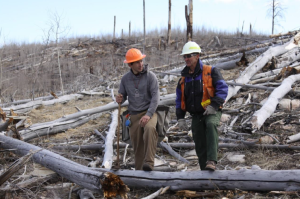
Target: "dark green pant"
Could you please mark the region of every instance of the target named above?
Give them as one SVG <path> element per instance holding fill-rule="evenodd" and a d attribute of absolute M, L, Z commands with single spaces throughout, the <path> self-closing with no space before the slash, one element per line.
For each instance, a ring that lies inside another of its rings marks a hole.
<path fill-rule="evenodd" d="M 213 115 L 193 115 L 192 118 L 192 129 L 193 139 L 195 143 L 195 148 L 199 161 L 199 163 L 201 170 L 204 170 L 206 166 L 206 162 L 209 160 L 217 161 L 218 139 L 218 134 L 217 127 L 219 124 L 221 116 L 221 111 L 217 111 L 217 113 Z"/>

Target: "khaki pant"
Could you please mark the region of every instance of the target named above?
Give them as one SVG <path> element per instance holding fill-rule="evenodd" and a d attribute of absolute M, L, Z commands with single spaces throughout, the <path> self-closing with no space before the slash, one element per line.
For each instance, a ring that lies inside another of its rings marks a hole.
<path fill-rule="evenodd" d="M 135 156 L 135 169 L 138 170 L 142 170 L 143 164 L 146 163 L 153 168 L 154 164 L 154 159 L 156 151 L 157 144 L 158 138 L 158 134 L 156 130 L 157 119 L 157 115 L 155 112 L 152 117 L 143 129 L 139 124 L 140 119 L 146 114 L 146 111 L 139 114 L 130 116 L 131 120 L 131 125 L 129 128 L 129 133 Z"/>

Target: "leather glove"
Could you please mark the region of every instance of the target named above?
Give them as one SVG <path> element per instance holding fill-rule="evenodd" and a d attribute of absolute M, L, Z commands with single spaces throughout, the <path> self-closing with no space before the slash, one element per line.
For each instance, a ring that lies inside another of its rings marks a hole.
<path fill-rule="evenodd" d="M 189 128 L 188 127 L 185 119 L 179 119 L 178 121 L 178 125 L 181 130 L 187 131 Z"/>
<path fill-rule="evenodd" d="M 205 113 L 204 111 L 203 115 L 207 115 L 216 114 L 217 111 L 210 105 L 209 104 L 206 108 Z"/>

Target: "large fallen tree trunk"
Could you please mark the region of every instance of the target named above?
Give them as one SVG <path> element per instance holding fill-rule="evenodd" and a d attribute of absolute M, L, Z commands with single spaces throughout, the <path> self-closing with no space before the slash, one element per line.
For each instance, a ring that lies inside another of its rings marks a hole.
<path fill-rule="evenodd" d="M 73 119 L 71 119 L 67 121 L 57 122 L 53 121 L 50 125 L 47 121 L 47 124 L 43 123 L 41 123 L 33 125 L 26 129 L 19 132 L 21 136 L 21 140 L 28 141 L 35 138 L 54 134 L 61 132 L 63 132 L 69 129 L 73 129 L 78 126 L 82 125 L 96 118 L 100 117 L 103 113 L 97 113 L 99 114 L 95 114 L 88 116 L 83 116 Z"/>
<path fill-rule="evenodd" d="M 278 191 L 284 190 L 287 191 L 295 191 L 300 189 L 300 181 L 298 177 L 300 174 L 300 170 L 282 170 L 278 171 L 264 170 L 245 170 L 222 170 L 213 172 L 207 171 L 181 172 L 152 172 L 123 170 L 115 171 L 113 172 L 120 177 L 127 186 L 132 187 L 157 189 L 158 188 L 169 186 L 171 190 L 180 190 L 184 189 L 195 190 L 206 190 L 211 189 L 232 190 L 241 189 L 239 190 Z M 54 171 L 63 177 L 83 187 L 93 191 L 99 191 L 102 187 L 100 181 L 107 178 L 106 174 L 109 170 L 97 168 L 92 169 L 74 162 L 47 150 L 42 150 L 33 155 L 33 160 L 38 163 Z M 6 136 L 0 135 L 0 140 L 4 142 L 0 144 L 0 148 L 9 149 L 16 149 L 14 152 L 20 155 L 25 155 L 31 150 L 37 151 L 41 148 Z"/>
<path fill-rule="evenodd" d="M 283 45 L 274 47 L 270 47 L 267 51 L 262 54 L 244 70 L 240 77 L 235 80 L 236 84 L 237 83 L 245 84 L 249 82 L 250 78 L 262 68 L 273 56 L 277 56 L 284 53 L 288 51 L 289 50 L 285 48 L 290 44 L 294 42 L 294 41 L 292 38 L 291 41 L 286 43 Z M 225 101 L 226 102 L 240 90 L 241 86 L 237 86 L 233 87 L 234 86 L 229 86 L 228 93 L 227 97 Z"/>
<path fill-rule="evenodd" d="M 282 68 L 278 68 L 280 69 L 275 69 L 264 73 L 260 73 L 255 75 L 250 79 L 253 80 L 254 80 L 262 78 L 273 77 L 273 78 L 282 71 Z M 291 67 L 292 67 L 296 69 L 300 69 L 299 67 L 300 65 L 299 63 L 297 63 L 290 66 Z"/>
<path fill-rule="evenodd" d="M 292 75 L 285 79 L 279 87 L 274 90 L 268 98 L 268 99 L 261 108 L 253 114 L 251 122 L 252 128 L 255 131 L 261 128 L 266 119 L 270 117 L 272 113 L 276 110 L 277 105 L 282 98 L 292 89 L 292 85 L 295 81 L 299 81 L 300 79 L 300 74 L 296 75 Z"/>
<path fill-rule="evenodd" d="M 83 97 L 83 95 L 75 94 L 70 94 L 72 95 L 67 95 L 59 97 L 58 99 L 54 99 L 46 101 L 39 100 L 31 101 L 27 103 L 9 107 L 3 109 L 6 113 L 10 113 L 10 110 L 12 110 L 16 113 L 26 113 L 43 105 L 46 106 L 52 105 L 56 103 L 65 103 L 71 100 L 75 99 L 79 99 Z"/>
<path fill-rule="evenodd" d="M 282 42 L 286 42 L 291 39 L 288 38 L 288 39 L 281 40 L 268 42 L 261 44 L 248 46 L 248 47 L 238 49 L 228 50 L 225 51 L 220 53 L 212 54 L 199 57 L 202 59 L 205 59 L 214 57 L 218 57 L 231 54 L 238 53 L 239 53 L 252 50 L 258 48 L 262 48 L 268 46 L 272 46 L 274 44 L 281 44 Z"/>
<path fill-rule="evenodd" d="M 58 174 L 63 177 L 83 187 L 96 192 L 100 192 L 103 188 L 104 195 L 109 195 L 106 190 L 114 187 L 118 189 L 113 191 L 118 195 L 122 195 L 126 194 L 127 188 L 119 178 L 106 170 L 102 169 L 92 170 L 88 167 L 79 164 L 61 156 L 52 152 L 22 141 L 5 136 L 0 135 L 0 140 L 4 142 L 0 144 L 0 148 L 7 149 L 15 149 L 14 152 L 22 156 L 29 154 L 30 150 L 37 151 L 32 157 L 33 161 L 40 164 L 49 169 L 50 169 Z M 108 187 L 107 183 L 113 183 L 108 185 L 111 187 Z"/>
<path fill-rule="evenodd" d="M 13 102 L 3 103 L 5 104 L 0 104 L 0 107 L 5 107 L 13 105 L 23 104 L 34 100 L 30 99 L 25 99 L 23 100 L 18 100 Z M 50 100 L 54 98 L 52 95 L 48 95 L 50 96 L 47 96 L 35 98 L 35 101 L 42 100 L 42 101 L 46 100 Z M 63 94 L 57 94 L 57 96 L 61 96 Z"/>
<path fill-rule="evenodd" d="M 219 143 L 218 147 L 219 149 L 224 148 L 241 149 L 256 148 L 267 149 L 296 150 L 300 150 L 300 146 L 284 145 L 261 144 L 257 144 L 252 142 L 246 143 L 248 142 L 245 142 L 241 143 L 237 143 L 239 144 L 231 143 Z M 56 146 L 52 146 L 53 149 L 58 150 L 72 150 L 76 151 L 81 150 L 89 150 L 96 151 L 104 148 L 105 144 L 91 144 L 89 145 L 76 145 L 60 146 L 62 145 Z M 168 143 L 169 146 L 173 148 L 185 148 L 192 149 L 196 146 L 195 145 L 194 143 Z M 119 147 L 121 148 L 125 148 L 126 144 L 124 143 L 120 143 Z M 114 147 L 116 147 L 116 144 L 114 144 Z"/>

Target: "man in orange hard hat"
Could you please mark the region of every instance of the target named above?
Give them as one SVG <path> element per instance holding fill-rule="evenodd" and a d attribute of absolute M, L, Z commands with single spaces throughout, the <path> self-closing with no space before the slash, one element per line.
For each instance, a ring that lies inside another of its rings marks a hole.
<path fill-rule="evenodd" d="M 131 69 L 122 77 L 119 90 L 119 94 L 116 98 L 116 103 L 123 103 L 128 98 L 129 105 L 128 106 L 128 110 L 130 115 L 129 133 L 135 156 L 135 169 L 137 170 L 152 171 L 154 166 L 154 160 L 158 138 L 158 134 L 156 130 L 157 119 L 157 115 L 155 112 L 157 108 L 159 100 L 159 92 L 158 81 L 154 73 L 147 70 L 147 67 L 143 66 L 143 59 L 147 56 L 142 54 L 140 50 L 133 48 L 127 51 L 125 61 Z"/>

